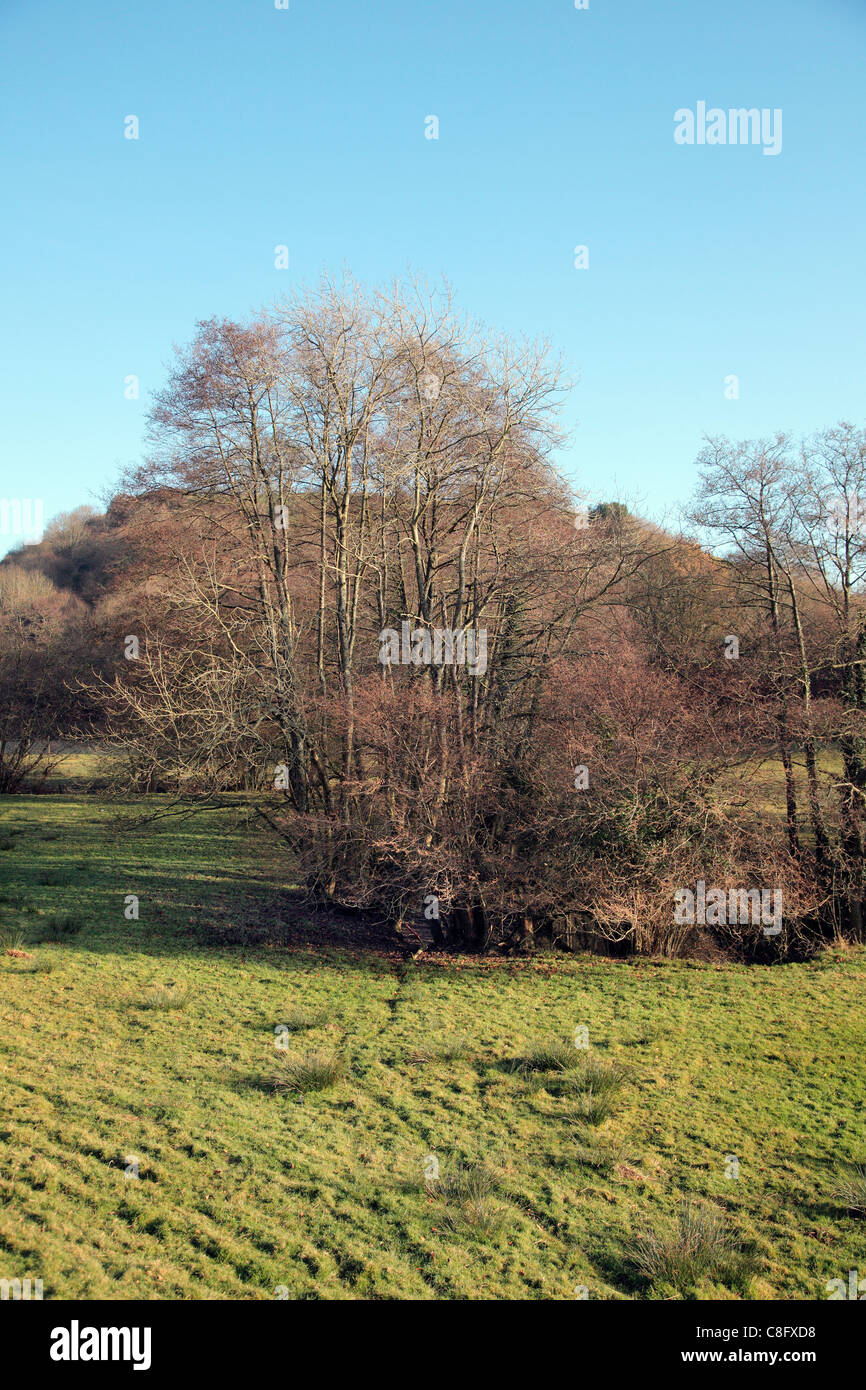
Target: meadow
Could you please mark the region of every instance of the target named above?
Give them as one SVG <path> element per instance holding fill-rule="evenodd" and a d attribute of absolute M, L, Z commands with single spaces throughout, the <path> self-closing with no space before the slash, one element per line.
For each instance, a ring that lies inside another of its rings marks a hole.
<path fill-rule="evenodd" d="M 863 1068 L 866 951 L 828 950 L 812 961 L 771 966 L 540 953 L 527 959 L 410 957 L 363 939 L 350 922 L 337 933 L 300 900 L 284 850 L 236 809 L 167 817 L 167 798 L 116 801 L 70 793 L 0 800 L 0 1277 L 42 1278 L 45 1298 L 134 1299 L 823 1299 L 828 1282 L 866 1265 L 864 1216 L 851 1196 L 865 1152 Z"/>

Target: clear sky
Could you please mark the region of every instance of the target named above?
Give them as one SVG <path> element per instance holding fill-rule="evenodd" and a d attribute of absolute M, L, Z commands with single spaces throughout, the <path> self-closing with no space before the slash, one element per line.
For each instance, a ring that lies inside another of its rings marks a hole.
<path fill-rule="evenodd" d="M 283 11 L 272 0 L 0 1 L 2 169 L 3 363 L 0 375 L 0 496 L 43 498 L 46 516 L 90 500 L 140 453 L 149 392 L 161 383 L 173 343 L 188 341 L 199 317 L 241 315 L 326 269 L 377 282 L 407 268 L 451 280 L 464 309 L 507 331 L 549 336 L 580 379 L 566 410 L 573 439 L 559 461 L 595 500 L 622 492 L 657 517 L 690 494 L 702 435 L 724 432 L 740 439 L 781 429 L 805 433 L 843 418 L 864 421 L 864 229 L 866 225 L 866 0 L 591 0 L 583 11 L 570 0 L 291 0 Z M 782 109 L 782 153 L 766 156 L 760 146 L 675 144 L 674 112 L 701 102 L 721 108 Z M 277 244 L 290 248 L 289 270 L 273 267 Z M 140 378 L 140 400 L 124 399 L 125 378 Z M 589 246 L 589 269 L 574 268 L 577 245 Z M 128 115 L 139 117 L 139 140 L 123 136 Z M 439 117 L 439 140 L 424 138 L 429 115 Z M 739 399 L 725 399 L 725 378 L 739 379 Z"/>

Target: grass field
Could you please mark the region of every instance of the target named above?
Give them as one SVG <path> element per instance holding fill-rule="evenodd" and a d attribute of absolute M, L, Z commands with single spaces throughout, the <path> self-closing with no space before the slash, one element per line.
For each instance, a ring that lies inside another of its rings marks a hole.
<path fill-rule="evenodd" d="M 866 1267 L 866 1224 L 835 1194 L 837 1184 L 866 1153 L 863 1066 L 866 954 L 856 951 L 773 968 L 544 955 L 515 962 L 423 961 L 317 942 L 318 922 L 295 917 L 295 946 L 279 944 L 292 881 L 276 847 L 226 812 L 129 825 L 131 806 L 72 796 L 9 797 L 0 801 L 0 1090 L 0 1278 L 41 1277 L 46 1298 L 578 1298 L 824 1298 L 827 1281 Z M 663 1251 L 689 1200 L 713 1250 L 707 1259 L 646 1262 L 648 1234 Z M 297 1090 L 331 1069 L 338 1077 L 326 1090 Z M 130 894 L 139 897 L 139 920 L 123 916 Z M 590 1050 L 573 1046 L 584 1027 Z"/>

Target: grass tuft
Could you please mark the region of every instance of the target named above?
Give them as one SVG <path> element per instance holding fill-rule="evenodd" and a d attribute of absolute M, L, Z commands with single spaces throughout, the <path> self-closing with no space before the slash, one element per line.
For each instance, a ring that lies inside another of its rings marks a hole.
<path fill-rule="evenodd" d="M 599 1125 L 613 1113 L 614 1105 L 614 1093 L 607 1091 L 596 1091 L 591 1086 L 574 1097 L 572 1108 L 575 1116 L 590 1125 Z"/>
<path fill-rule="evenodd" d="M 426 1191 L 444 1204 L 441 1220 L 444 1227 L 455 1233 L 468 1231 L 479 1235 L 492 1236 L 500 1232 L 505 1223 L 506 1211 L 493 1199 L 500 1186 L 497 1174 L 486 1164 L 460 1163 L 445 1171 L 437 1180 L 425 1180 Z"/>
<path fill-rule="evenodd" d="M 580 1052 L 577 1066 L 563 1077 L 558 1089 L 568 1094 L 591 1091 L 597 1096 L 611 1099 L 620 1091 L 626 1080 L 626 1073 L 618 1064 L 600 1057 L 590 1052 Z"/>
<path fill-rule="evenodd" d="M 192 995 L 192 990 L 187 986 L 165 985 L 153 984 L 136 1000 L 136 1007 L 146 1010 L 164 1010 L 183 1009 L 189 1001 Z"/>
<path fill-rule="evenodd" d="M 436 1060 L 446 1061 L 465 1060 L 471 1057 L 473 1053 L 472 1045 L 468 1039 L 460 1035 L 455 1035 L 436 1049 L 432 1054 Z"/>
<path fill-rule="evenodd" d="M 12 927 L 4 927 L 0 929 L 0 950 L 5 951 L 24 949 L 25 935 L 23 931 L 18 928 Z"/>
<path fill-rule="evenodd" d="M 638 1238 L 635 1247 L 635 1262 L 640 1273 L 654 1286 L 668 1285 L 681 1293 L 691 1292 L 702 1279 L 742 1288 L 748 1281 L 751 1262 L 734 1240 L 719 1213 L 688 1200 L 681 1203 L 675 1227 L 661 1231 L 649 1231 Z"/>
<path fill-rule="evenodd" d="M 626 1150 L 623 1143 L 601 1135 L 587 1123 L 574 1125 L 572 1133 L 576 1142 L 575 1157 L 578 1162 L 606 1174 L 612 1173 L 616 1166 L 625 1160 Z"/>
<path fill-rule="evenodd" d="M 333 1011 L 325 1008 L 313 1008 L 301 1005 L 290 1008 L 282 1017 L 280 1021 L 280 1028 L 286 1028 L 290 1033 L 303 1031 L 319 1027 L 328 1022 L 333 1015 Z"/>
<path fill-rule="evenodd" d="M 346 1068 L 344 1058 L 339 1054 L 318 1049 L 313 1049 L 301 1054 L 278 1053 L 273 1084 L 275 1090 L 286 1090 L 304 1093 L 325 1090 L 337 1084 L 344 1077 Z"/>
<path fill-rule="evenodd" d="M 834 1196 L 846 1210 L 858 1216 L 866 1216 L 866 1164 L 859 1164 L 851 1172 L 840 1177 L 834 1190 Z"/>
<path fill-rule="evenodd" d="M 521 1072 L 562 1072 L 571 1070 L 580 1066 L 581 1053 L 568 1041 L 552 1040 L 534 1045 L 525 1056 L 514 1060 L 511 1069 Z"/>
<path fill-rule="evenodd" d="M 43 938 L 54 941 L 60 941 L 65 940 L 79 933 L 84 925 L 83 919 L 76 915 L 67 913 L 68 914 L 55 914 L 47 918 L 42 926 L 41 931 Z"/>
<path fill-rule="evenodd" d="M 426 1181 L 428 1190 L 450 1202 L 480 1201 L 493 1195 L 499 1189 L 499 1180 L 496 1174 L 488 1165 L 481 1163 L 460 1163 L 445 1171 L 436 1181 Z"/>

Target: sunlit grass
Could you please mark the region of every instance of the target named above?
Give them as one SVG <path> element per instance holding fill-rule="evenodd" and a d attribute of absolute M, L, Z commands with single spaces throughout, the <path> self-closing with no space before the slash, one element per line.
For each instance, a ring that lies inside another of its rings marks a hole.
<path fill-rule="evenodd" d="M 862 1264 L 863 1224 L 854 1202 L 830 1194 L 861 1162 L 866 953 L 855 949 L 776 968 L 555 956 L 516 962 L 430 961 L 405 970 L 397 958 L 330 948 L 296 950 L 245 941 L 247 924 L 276 921 L 292 871 L 279 847 L 229 813 L 208 812 L 134 827 L 127 819 L 147 803 L 119 804 L 68 795 L 3 799 L 0 825 L 15 841 L 0 857 L 0 928 L 18 932 L 29 959 L 0 958 L 0 1277 L 41 1277 L 47 1298 L 271 1298 L 280 1284 L 295 1298 L 572 1299 L 579 1284 L 594 1298 L 824 1298 L 827 1282 Z M 651 1233 L 675 1246 L 684 1199 L 719 1215 L 737 1258 L 696 1262 L 687 1279 L 643 1274 L 635 1261 L 635 1242 Z M 318 1052 L 345 1064 L 333 1086 L 274 1092 L 275 1025 L 294 1023 L 287 1057 Z M 45 923 L 68 914 L 81 926 L 44 946 Z M 139 1007 L 154 989 L 184 999 L 184 1007 Z M 440 1192 L 425 1182 L 434 1158 L 446 1184 Z M 574 1048 L 575 1028 L 588 1024 L 591 1049 Z M 139 919 L 123 915 L 129 894 L 139 897 Z M 213 944 L 224 925 L 239 944 Z M 736 1252 L 751 1250 L 747 1279 Z"/>

